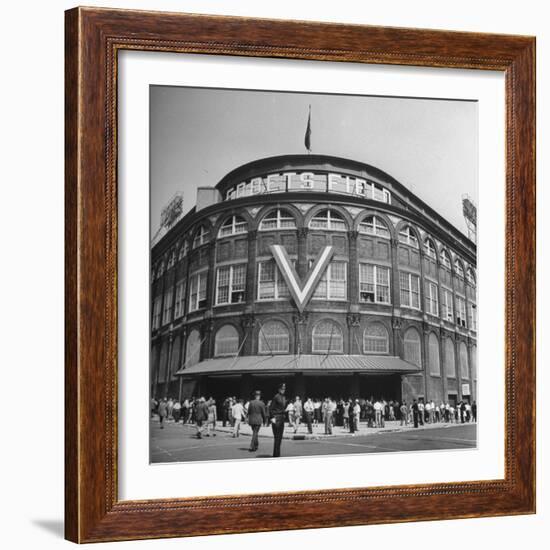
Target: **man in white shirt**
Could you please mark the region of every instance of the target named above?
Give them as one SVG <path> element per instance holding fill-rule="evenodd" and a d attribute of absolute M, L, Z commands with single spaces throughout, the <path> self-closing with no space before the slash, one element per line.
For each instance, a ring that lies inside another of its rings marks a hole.
<path fill-rule="evenodd" d="M 239 437 L 240 426 L 242 422 L 245 418 L 245 410 L 243 404 L 243 400 L 239 399 L 232 407 L 231 412 L 232 410 L 232 416 L 234 421 L 233 432 L 233 437 Z"/>
<path fill-rule="evenodd" d="M 378 429 L 382 427 L 382 410 L 383 406 L 381 402 L 377 400 L 374 404 L 375 416 L 375 425 Z"/>

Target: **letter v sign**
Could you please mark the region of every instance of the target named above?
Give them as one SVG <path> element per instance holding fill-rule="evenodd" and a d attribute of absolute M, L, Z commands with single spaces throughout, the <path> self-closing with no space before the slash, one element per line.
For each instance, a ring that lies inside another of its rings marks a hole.
<path fill-rule="evenodd" d="M 279 245 L 271 245 L 271 250 L 277 264 L 288 286 L 290 292 L 295 301 L 296 305 L 300 312 L 303 312 L 333 255 L 334 251 L 333 246 L 325 246 L 309 271 L 304 282 L 299 278 L 284 248 Z"/>

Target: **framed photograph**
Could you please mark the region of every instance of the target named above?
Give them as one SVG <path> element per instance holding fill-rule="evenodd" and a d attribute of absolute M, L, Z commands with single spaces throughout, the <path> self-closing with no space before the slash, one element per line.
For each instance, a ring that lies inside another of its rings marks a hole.
<path fill-rule="evenodd" d="M 87 8 L 66 11 L 66 537 L 76 543 L 533 513 L 535 509 L 535 39 L 529 37 Z"/>

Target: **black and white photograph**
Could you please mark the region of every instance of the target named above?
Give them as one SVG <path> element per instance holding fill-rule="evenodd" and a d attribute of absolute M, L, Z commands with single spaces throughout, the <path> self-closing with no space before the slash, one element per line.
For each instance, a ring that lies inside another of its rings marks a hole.
<path fill-rule="evenodd" d="M 477 302 L 478 104 L 475 100 L 330 94 L 153 85 L 150 92 L 150 462 L 157 463 L 445 450 L 468 451 L 477 447 Z"/>

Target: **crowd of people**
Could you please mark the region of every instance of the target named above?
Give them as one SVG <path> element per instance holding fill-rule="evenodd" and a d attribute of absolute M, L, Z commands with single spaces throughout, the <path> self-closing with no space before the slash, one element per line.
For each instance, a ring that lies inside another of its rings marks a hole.
<path fill-rule="evenodd" d="M 418 426 L 437 423 L 468 423 L 477 421 L 477 402 L 460 401 L 456 406 L 447 402 L 437 404 L 433 401 L 414 400 L 410 403 L 393 400 L 354 398 L 333 400 L 330 396 L 323 399 L 307 397 L 304 401 L 297 395 L 293 400 L 285 400 L 284 420 L 296 434 L 303 425 L 309 433 L 313 433 L 313 426 L 324 425 L 324 434 L 332 434 L 333 426 L 340 426 L 352 433 L 359 431 L 362 422 L 369 428 L 384 428 L 386 421 L 398 421 L 401 426 Z M 151 415 L 158 415 L 161 429 L 166 419 L 197 426 L 197 437 L 214 436 L 218 421 L 225 427 L 230 425 L 233 429 L 233 437 L 239 437 L 241 425 L 248 420 L 248 411 L 250 404 L 259 392 L 255 392 L 254 398 L 248 402 L 230 395 L 218 404 L 214 398 L 198 397 L 179 401 L 170 397 L 151 401 Z M 271 400 L 265 405 L 266 410 L 260 425 L 270 426 L 269 413 Z"/>

